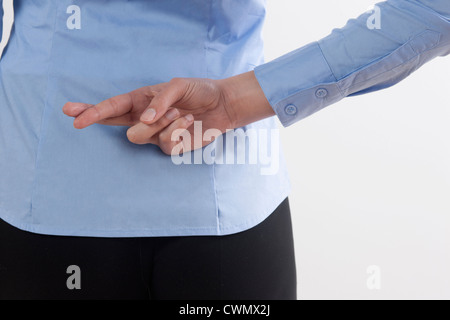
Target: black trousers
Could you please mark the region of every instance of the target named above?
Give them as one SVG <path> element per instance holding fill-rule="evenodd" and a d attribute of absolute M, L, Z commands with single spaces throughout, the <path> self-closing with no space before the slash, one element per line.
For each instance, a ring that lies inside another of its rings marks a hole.
<path fill-rule="evenodd" d="M 23 231 L 13 227 L 0 219 L 0 299 L 143 299 L 166 300 L 243 300 L 296 300 L 296 272 L 291 221 L 288 198 L 267 219 L 252 229 L 232 235 L 222 236 L 123 238 L 70 237 L 41 235 Z"/>

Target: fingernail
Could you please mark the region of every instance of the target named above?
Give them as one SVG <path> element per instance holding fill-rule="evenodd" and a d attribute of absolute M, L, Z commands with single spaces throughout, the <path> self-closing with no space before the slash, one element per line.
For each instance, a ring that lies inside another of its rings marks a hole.
<path fill-rule="evenodd" d="M 156 114 L 156 111 L 153 109 L 151 108 L 147 110 L 142 114 L 141 119 L 143 121 L 147 121 L 145 122 L 151 121 L 155 118 Z"/>
<path fill-rule="evenodd" d="M 194 120 L 194 119 L 193 115 L 189 114 L 185 116 L 185 119 L 189 122 L 193 122 Z"/>
<path fill-rule="evenodd" d="M 173 121 L 171 120 L 175 120 L 178 116 L 179 115 L 179 111 L 176 109 L 172 109 L 168 111 L 165 116 L 166 116 L 167 119 Z"/>

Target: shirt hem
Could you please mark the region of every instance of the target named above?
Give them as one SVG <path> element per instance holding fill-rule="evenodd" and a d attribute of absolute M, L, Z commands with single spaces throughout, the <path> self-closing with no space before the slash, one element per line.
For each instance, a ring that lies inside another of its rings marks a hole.
<path fill-rule="evenodd" d="M 217 226 L 205 227 L 171 228 L 128 230 L 109 230 L 89 229 L 77 230 L 52 226 L 39 225 L 21 222 L 0 208 L 0 219 L 20 230 L 37 234 L 59 236 L 92 237 L 112 238 L 145 237 L 164 237 L 187 236 L 222 236 L 229 235 L 245 231 L 257 226 L 270 216 L 281 203 L 285 199 L 287 198 L 291 190 L 289 188 L 279 194 L 278 201 L 274 201 L 274 205 L 264 211 L 264 213 L 247 220 L 243 223 L 236 225 L 222 225 L 219 232 Z"/>

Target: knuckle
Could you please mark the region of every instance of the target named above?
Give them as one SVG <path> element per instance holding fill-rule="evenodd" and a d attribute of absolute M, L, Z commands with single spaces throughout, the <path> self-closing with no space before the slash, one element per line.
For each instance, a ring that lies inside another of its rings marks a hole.
<path fill-rule="evenodd" d="M 164 131 L 159 134 L 159 140 L 160 140 L 162 144 L 167 144 L 171 142 L 171 132 Z"/>
<path fill-rule="evenodd" d="M 119 102 L 116 97 L 113 97 L 109 99 L 109 102 L 111 107 L 114 114 L 118 114 L 119 106 Z"/>
<path fill-rule="evenodd" d="M 172 78 L 170 81 L 171 84 L 176 86 L 180 86 L 185 84 L 186 83 L 186 79 L 185 78 L 175 77 L 176 78 Z"/>

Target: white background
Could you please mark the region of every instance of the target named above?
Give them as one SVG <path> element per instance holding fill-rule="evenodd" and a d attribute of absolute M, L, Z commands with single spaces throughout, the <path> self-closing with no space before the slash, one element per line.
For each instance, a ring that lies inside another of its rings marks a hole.
<path fill-rule="evenodd" d="M 293 192 L 290 197 L 295 236 L 300 299 L 450 299 L 450 80 L 450 57 L 436 59 L 393 88 L 359 97 L 349 98 L 281 131 L 293 187 Z M 369 0 L 316 0 L 312 1 L 268 0 L 265 34 L 267 61 L 329 34 L 333 28 L 342 27 L 348 19 L 356 17 L 377 2 Z M 369 290 L 367 286 L 367 268 L 374 265 L 381 269 L 381 290 Z M 5 36 L 12 19 L 7 12 Z M 11 0 L 5 0 L 5 9 L 10 12 Z"/>

